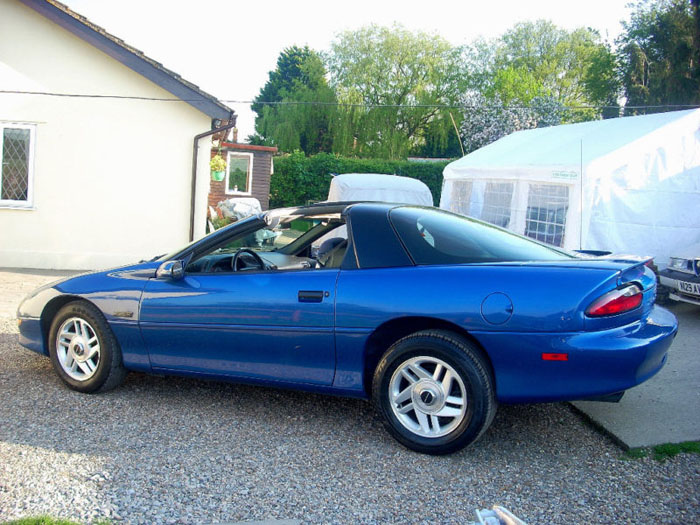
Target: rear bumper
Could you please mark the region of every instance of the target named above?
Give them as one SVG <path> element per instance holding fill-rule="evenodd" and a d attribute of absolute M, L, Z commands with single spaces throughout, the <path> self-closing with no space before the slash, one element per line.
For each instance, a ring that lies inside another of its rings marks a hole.
<path fill-rule="evenodd" d="M 489 352 L 495 372 L 498 401 L 511 403 L 530 402 L 545 402 L 584 399 L 621 392 L 647 380 L 659 371 L 665 363 L 668 350 L 677 332 L 677 321 L 674 315 L 660 306 L 655 306 L 645 320 L 617 328 L 593 332 L 569 333 L 477 333 L 473 334 Z M 546 361 L 541 358 L 543 353 L 566 354 L 568 359 L 560 361 Z"/>

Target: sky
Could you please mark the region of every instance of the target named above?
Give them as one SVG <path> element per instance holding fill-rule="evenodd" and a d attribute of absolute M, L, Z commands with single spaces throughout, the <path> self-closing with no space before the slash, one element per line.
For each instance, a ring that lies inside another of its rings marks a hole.
<path fill-rule="evenodd" d="M 467 44 L 478 37 L 490 38 L 499 36 L 518 22 L 546 19 L 567 30 L 583 27 L 596 28 L 604 38 L 612 42 L 623 29 L 619 21 L 629 19 L 628 0 L 499 0 L 462 1 L 424 0 L 354 0 L 350 2 L 308 0 L 286 1 L 270 0 L 254 2 L 215 0 L 61 0 L 72 9 L 221 100 L 249 101 L 257 95 L 275 66 L 278 55 L 284 48 L 294 45 L 307 46 L 318 51 L 328 50 L 333 39 L 340 32 L 372 24 L 389 26 L 396 22 L 411 30 L 436 33 L 455 45 Z M 238 115 L 239 141 L 254 132 L 254 115 L 247 104 L 226 102 Z"/>

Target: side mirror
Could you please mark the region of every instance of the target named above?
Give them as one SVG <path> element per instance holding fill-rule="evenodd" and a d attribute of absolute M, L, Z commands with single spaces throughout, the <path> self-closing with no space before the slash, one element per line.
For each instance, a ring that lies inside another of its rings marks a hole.
<path fill-rule="evenodd" d="M 165 278 L 175 280 L 181 280 L 184 276 L 184 269 L 182 261 L 178 260 L 173 260 L 164 262 L 160 265 L 156 272 L 156 278 Z"/>

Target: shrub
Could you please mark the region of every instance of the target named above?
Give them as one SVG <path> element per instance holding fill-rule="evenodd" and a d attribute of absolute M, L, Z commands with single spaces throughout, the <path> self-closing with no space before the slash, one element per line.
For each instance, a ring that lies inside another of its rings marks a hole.
<path fill-rule="evenodd" d="M 417 162 L 376 159 L 363 159 L 343 157 L 326 153 L 322 153 L 308 157 L 302 152 L 296 151 L 290 155 L 274 158 L 274 173 L 271 178 L 270 193 L 270 208 L 303 205 L 311 201 L 321 201 L 326 199 L 333 174 L 356 173 L 369 173 L 392 174 L 419 179 L 425 183 L 431 191 L 435 205 L 439 203 L 442 181 L 442 172 L 448 162 Z"/>

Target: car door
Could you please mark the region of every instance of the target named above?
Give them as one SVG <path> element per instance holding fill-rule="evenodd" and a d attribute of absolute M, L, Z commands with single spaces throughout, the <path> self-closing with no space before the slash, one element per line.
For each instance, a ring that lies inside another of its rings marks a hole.
<path fill-rule="evenodd" d="M 268 271 L 200 274 L 186 274 L 183 279 L 152 278 L 145 287 L 140 312 L 141 333 L 149 351 L 153 369 L 211 376 L 225 376 L 288 382 L 327 385 L 332 384 L 335 368 L 334 309 L 337 269 L 310 269 L 295 271 Z"/>

